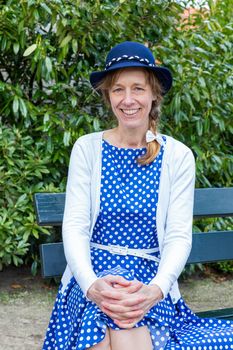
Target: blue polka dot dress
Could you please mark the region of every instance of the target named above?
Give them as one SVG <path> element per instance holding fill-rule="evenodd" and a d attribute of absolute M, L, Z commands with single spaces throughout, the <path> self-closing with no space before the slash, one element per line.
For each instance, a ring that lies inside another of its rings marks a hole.
<path fill-rule="evenodd" d="M 92 242 L 104 245 L 118 245 L 136 249 L 145 249 L 158 247 L 158 243 L 156 227 L 156 212 L 162 160 L 164 149 L 163 145 L 156 159 L 150 165 L 139 165 L 136 160 L 145 153 L 145 148 L 136 149 L 120 148 L 114 147 L 103 139 L 102 148 L 102 169 L 100 203 L 100 212 L 93 231 Z M 152 308 L 135 327 L 147 326 L 150 332 L 154 350 L 170 349 L 199 350 L 233 349 L 233 322 L 213 319 L 202 319 L 196 316 L 187 306 L 182 298 L 174 305 L 169 294 L 165 299 Z M 54 307 L 44 343 L 43 350 L 82 350 L 90 348 L 103 340 L 105 336 L 106 328 L 109 327 L 115 330 L 119 330 L 118 326 L 93 303 L 86 298 L 73 277 L 63 292 L 61 284 Z M 91 248 L 91 254 L 93 269 L 99 277 L 111 274 L 120 275 L 129 280 L 137 279 L 147 285 L 156 274 L 159 265 L 154 261 L 135 256 L 114 254 L 98 248 Z M 159 257 L 159 250 L 151 255 Z"/>

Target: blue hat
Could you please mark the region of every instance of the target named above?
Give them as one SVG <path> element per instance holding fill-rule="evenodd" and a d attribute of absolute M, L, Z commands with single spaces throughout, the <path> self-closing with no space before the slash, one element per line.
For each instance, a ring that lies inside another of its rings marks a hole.
<path fill-rule="evenodd" d="M 163 89 L 163 94 L 166 94 L 172 86 L 172 77 L 171 73 L 167 68 L 160 66 L 156 66 L 154 57 L 151 51 L 147 47 L 142 44 L 135 42 L 130 41 L 126 41 L 117 45 L 111 49 L 106 59 L 105 70 L 91 73 L 90 78 L 91 85 L 96 88 L 100 82 L 109 72 L 123 68 L 130 67 L 141 67 L 146 68 L 154 72 L 156 76 L 161 84 Z"/>

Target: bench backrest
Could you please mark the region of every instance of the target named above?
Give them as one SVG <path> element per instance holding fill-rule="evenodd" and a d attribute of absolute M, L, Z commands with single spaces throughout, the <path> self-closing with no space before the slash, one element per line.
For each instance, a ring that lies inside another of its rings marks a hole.
<path fill-rule="evenodd" d="M 193 241 L 192 250 L 187 263 L 200 263 L 221 261 L 228 260 L 233 260 L 233 230 L 222 231 L 199 233 L 193 233 Z M 202 189 L 195 189 L 194 206 L 194 218 L 224 217 L 233 216 L 233 188 L 204 188 Z M 42 226 L 61 226 L 63 217 L 65 198 L 65 193 L 37 193 L 34 197 L 38 224 Z M 42 272 L 45 277 L 62 275 L 66 263 L 62 243 L 43 244 L 40 248 L 42 260 Z"/>

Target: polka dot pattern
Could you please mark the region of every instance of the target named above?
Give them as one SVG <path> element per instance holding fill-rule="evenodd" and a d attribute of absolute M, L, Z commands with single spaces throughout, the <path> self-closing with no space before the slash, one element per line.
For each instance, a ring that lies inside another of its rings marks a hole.
<path fill-rule="evenodd" d="M 158 193 L 164 145 L 155 160 L 149 165 L 139 165 L 136 160 L 146 152 L 144 148 L 137 149 L 117 148 L 103 140 L 102 151 L 102 168 L 100 206 L 100 212 L 92 236 L 92 241 L 104 245 L 119 245 L 131 248 L 149 248 L 158 247 L 158 243 L 156 227 L 156 210 L 158 199 Z M 213 319 L 202 319 L 196 316 L 187 306 L 182 298 L 174 306 L 169 294 L 165 299 L 152 308 L 135 327 L 147 326 L 150 332 L 154 350 L 170 350 L 174 349 L 193 350 L 233 349 L 233 322 Z M 93 303 L 86 299 L 76 281 L 72 277 L 64 292 L 60 286 L 45 339 L 43 350 L 82 350 L 90 348 L 103 340 L 107 327 L 118 330 L 118 326 Z M 157 264 L 152 261 L 137 257 L 114 254 L 101 249 L 91 248 L 91 258 L 94 271 L 100 277 L 110 274 L 123 276 L 129 280 L 138 279 L 147 285 L 157 273 Z M 159 252 L 153 254 L 159 258 Z"/>

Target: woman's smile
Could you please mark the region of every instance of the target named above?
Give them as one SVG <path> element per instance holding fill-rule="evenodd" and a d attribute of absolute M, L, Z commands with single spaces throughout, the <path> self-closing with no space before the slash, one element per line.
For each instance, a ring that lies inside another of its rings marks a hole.
<path fill-rule="evenodd" d="M 138 108 L 136 109 L 121 109 L 122 112 L 127 115 L 132 116 L 136 114 L 140 109 Z"/>

